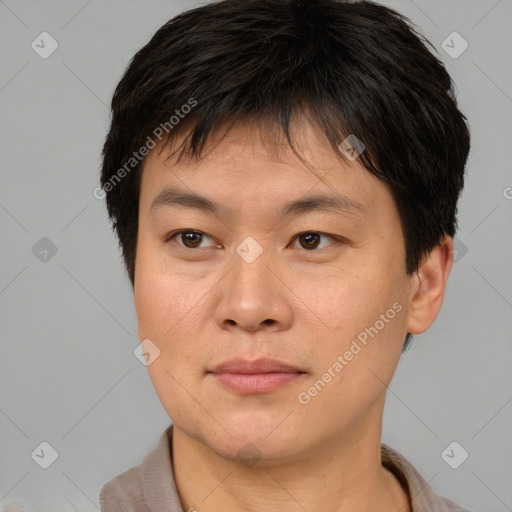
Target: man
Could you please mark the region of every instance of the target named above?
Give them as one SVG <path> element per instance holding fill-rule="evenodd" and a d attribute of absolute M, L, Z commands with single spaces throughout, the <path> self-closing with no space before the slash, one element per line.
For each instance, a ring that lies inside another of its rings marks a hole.
<path fill-rule="evenodd" d="M 328 0 L 223 0 L 185 12 L 166 23 L 134 57 L 117 88 L 112 101 L 112 123 L 104 146 L 101 182 L 134 292 L 139 337 L 153 385 L 172 423 L 141 464 L 112 479 L 100 490 L 101 511 L 337 511 L 465 511 L 448 498 L 437 496 L 406 459 L 380 441 L 385 395 L 401 354 L 414 334 L 425 332 L 438 316 L 452 264 L 457 201 L 461 192 L 469 145 L 468 126 L 456 103 L 449 74 L 402 15 L 377 3 Z"/>

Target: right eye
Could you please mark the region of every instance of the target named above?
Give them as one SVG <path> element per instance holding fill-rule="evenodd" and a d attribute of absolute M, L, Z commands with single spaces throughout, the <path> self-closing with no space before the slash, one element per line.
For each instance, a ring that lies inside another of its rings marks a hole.
<path fill-rule="evenodd" d="M 199 247 L 201 243 L 205 237 L 211 239 L 208 235 L 200 231 L 186 229 L 184 230 L 175 231 L 171 233 L 166 237 L 165 241 L 171 243 L 177 243 L 181 247 L 187 249 L 196 249 L 202 247 Z M 215 245 L 209 246 L 214 247 Z M 178 242 L 179 240 L 181 244 Z"/>

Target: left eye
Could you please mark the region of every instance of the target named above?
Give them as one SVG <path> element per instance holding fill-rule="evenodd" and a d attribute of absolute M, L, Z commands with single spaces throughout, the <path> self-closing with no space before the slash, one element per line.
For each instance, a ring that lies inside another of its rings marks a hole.
<path fill-rule="evenodd" d="M 169 242 L 180 235 L 178 240 L 182 241 L 180 245 L 188 249 L 195 249 L 199 248 L 204 238 L 212 240 L 210 236 L 203 232 L 190 230 L 182 230 L 172 233 L 165 241 Z M 303 249 L 310 251 L 317 249 L 322 249 L 325 245 L 321 246 L 321 238 L 329 239 L 335 241 L 336 241 L 334 237 L 318 232 L 304 232 L 297 235 L 293 238 L 293 241 L 297 240 Z M 209 246 L 213 247 L 214 245 Z"/>
<path fill-rule="evenodd" d="M 302 247 L 307 250 L 318 249 L 324 248 L 319 246 L 319 242 L 321 238 L 328 238 L 332 240 L 336 240 L 334 238 L 325 234 L 317 232 L 305 232 L 297 235 L 294 239 L 299 241 Z"/>

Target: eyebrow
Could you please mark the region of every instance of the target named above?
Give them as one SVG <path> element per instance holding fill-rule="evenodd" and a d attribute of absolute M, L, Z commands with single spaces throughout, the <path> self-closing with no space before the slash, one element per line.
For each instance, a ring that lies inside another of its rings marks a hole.
<path fill-rule="evenodd" d="M 354 200 L 342 195 L 333 196 L 325 195 L 314 195 L 289 202 L 283 205 L 280 214 L 282 216 L 303 214 L 316 211 L 322 211 L 346 214 L 364 214 L 366 210 L 363 205 Z M 150 212 L 155 211 L 164 206 L 173 207 L 182 207 L 201 210 L 200 211 L 210 212 L 215 215 L 228 215 L 229 209 L 203 196 L 193 193 L 185 192 L 175 188 L 164 188 L 154 199 L 150 207 Z"/>

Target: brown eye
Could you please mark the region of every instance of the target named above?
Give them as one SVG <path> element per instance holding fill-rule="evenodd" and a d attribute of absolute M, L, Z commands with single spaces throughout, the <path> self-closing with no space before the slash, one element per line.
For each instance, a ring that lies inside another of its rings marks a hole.
<path fill-rule="evenodd" d="M 318 249 L 321 243 L 321 239 L 324 238 L 328 239 L 335 240 L 334 238 L 325 234 L 317 232 L 307 232 L 297 235 L 296 238 L 300 244 L 301 248 L 311 251 Z M 319 249 L 325 247 L 325 245 Z"/>
<path fill-rule="evenodd" d="M 309 234 L 304 234 L 299 236 L 298 238 L 303 248 L 308 249 L 316 249 L 319 243 L 320 237 L 317 233 L 307 233 Z"/>
<path fill-rule="evenodd" d="M 208 246 L 204 247 L 200 247 L 201 243 L 206 239 L 212 240 L 211 237 L 204 233 L 199 231 L 187 230 L 181 230 L 176 232 L 171 233 L 166 239 L 166 243 L 173 243 L 178 245 L 179 247 L 187 249 L 192 249 L 213 247 L 215 244 Z"/>
<path fill-rule="evenodd" d="M 197 248 L 200 244 L 202 240 L 202 236 L 204 236 L 200 233 L 194 232 L 182 232 L 180 236 L 180 238 L 183 244 L 188 248 Z"/>

